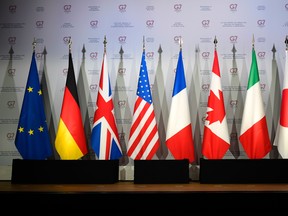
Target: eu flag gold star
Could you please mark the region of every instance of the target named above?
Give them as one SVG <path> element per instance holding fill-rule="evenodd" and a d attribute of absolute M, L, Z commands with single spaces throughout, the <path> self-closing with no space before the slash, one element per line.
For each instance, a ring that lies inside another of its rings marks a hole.
<path fill-rule="evenodd" d="M 33 92 L 33 88 L 29 86 L 27 90 L 29 91 L 27 92 Z"/>
<path fill-rule="evenodd" d="M 18 130 L 20 133 L 24 132 L 24 128 L 20 126 L 18 129 Z"/>
<path fill-rule="evenodd" d="M 43 132 L 44 130 L 45 129 L 41 126 L 38 128 L 39 132 Z"/>

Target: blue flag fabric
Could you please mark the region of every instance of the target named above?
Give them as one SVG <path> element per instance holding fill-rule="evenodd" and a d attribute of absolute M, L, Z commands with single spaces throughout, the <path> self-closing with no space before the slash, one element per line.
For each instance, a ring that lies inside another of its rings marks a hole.
<path fill-rule="evenodd" d="M 38 73 L 35 57 L 35 52 L 33 52 L 32 57 L 31 63 L 25 90 L 18 126 L 16 134 L 15 143 L 16 147 L 23 159 L 43 160 L 52 155 L 52 147 L 50 141 L 46 120 L 42 95 L 42 91 L 41 91 Z"/>
<path fill-rule="evenodd" d="M 182 50 L 180 50 L 178 58 L 177 67 L 177 72 L 176 72 L 174 85 L 172 97 L 176 95 L 184 89 L 186 88 L 186 81 L 184 71 L 184 67 L 182 54 Z"/>
<path fill-rule="evenodd" d="M 105 51 L 103 57 L 100 79 L 99 82 L 99 88 L 96 105 L 97 107 L 94 114 L 94 120 L 91 137 L 91 144 L 94 151 L 98 159 L 103 160 L 111 160 L 118 159 L 122 157 L 122 151 L 120 143 L 119 138 L 114 111 L 114 106 L 112 98 L 112 94 L 109 75 L 108 72 L 107 56 Z"/>
<path fill-rule="evenodd" d="M 139 74 L 138 84 L 137 91 L 136 95 L 137 95 L 134 107 L 132 123 L 130 130 L 127 155 L 134 160 L 140 160 L 142 159 L 147 160 L 151 160 L 154 156 L 158 149 L 160 145 L 160 143 L 157 124 L 155 116 L 154 107 L 152 100 L 152 96 L 151 92 L 145 56 L 145 50 L 143 49 L 140 69 Z"/>

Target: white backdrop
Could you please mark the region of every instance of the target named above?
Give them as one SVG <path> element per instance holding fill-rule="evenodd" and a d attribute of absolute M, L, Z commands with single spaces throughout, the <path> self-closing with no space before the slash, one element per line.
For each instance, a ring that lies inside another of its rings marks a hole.
<path fill-rule="evenodd" d="M 64 1 L 50 0 L 2 0 L 0 10 L 0 179 L 10 179 L 12 160 L 20 157 L 14 143 L 19 115 L 31 60 L 33 38 L 37 40 L 36 53 L 38 67 L 42 83 L 47 90 L 45 97 L 46 115 L 53 143 L 58 124 L 68 64 L 68 39 L 72 38 L 72 52 L 86 134 L 89 141 L 97 94 L 99 74 L 103 53 L 103 41 L 106 34 L 108 66 L 113 90 L 115 110 L 122 146 L 125 153 L 131 122 L 141 58 L 143 36 L 145 39 L 147 64 L 162 145 L 154 159 L 172 158 L 164 144 L 166 128 L 179 49 L 179 38 L 183 38 L 183 59 L 189 96 L 194 140 L 198 158 L 191 167 L 191 178 L 197 179 L 206 106 L 208 97 L 214 47 L 213 40 L 216 35 L 218 42 L 217 46 L 229 128 L 231 137 L 231 147 L 224 158 L 247 158 L 238 140 L 248 75 L 251 61 L 252 39 L 254 34 L 259 72 L 271 141 L 273 142 L 278 119 L 285 54 L 285 38 L 288 33 L 288 0 L 272 0 L 221 0 L 217 1 L 207 0 L 190 1 L 186 0 L 144 0 L 140 1 L 126 0 L 121 1 L 109 0 L 68 0 Z M 120 180 L 133 179 L 133 162 L 125 156 L 121 159 Z M 266 158 L 278 158 L 277 152 L 274 148 Z M 92 151 L 84 159 L 96 159 Z"/>

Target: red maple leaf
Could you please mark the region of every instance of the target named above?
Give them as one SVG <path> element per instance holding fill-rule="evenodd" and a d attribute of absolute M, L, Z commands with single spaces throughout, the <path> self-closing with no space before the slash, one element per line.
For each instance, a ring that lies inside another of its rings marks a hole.
<path fill-rule="evenodd" d="M 219 98 L 215 95 L 213 91 L 210 91 L 210 94 L 208 100 L 208 107 L 212 109 L 213 110 L 207 111 L 207 115 L 206 120 L 210 122 L 208 123 L 211 124 L 219 120 L 220 122 L 221 123 L 225 116 L 225 109 L 224 105 L 223 92 L 219 90 L 218 89 L 220 98 Z"/>

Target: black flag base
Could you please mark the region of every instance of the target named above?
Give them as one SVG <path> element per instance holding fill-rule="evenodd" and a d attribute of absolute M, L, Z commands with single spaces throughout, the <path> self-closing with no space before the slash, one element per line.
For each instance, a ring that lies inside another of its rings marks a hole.
<path fill-rule="evenodd" d="M 134 160 L 134 183 L 137 184 L 180 184 L 185 184 L 190 182 L 189 175 L 189 160 Z"/>
<path fill-rule="evenodd" d="M 105 184 L 110 184 L 115 183 L 119 181 L 119 160 L 33 160 L 13 159 L 12 166 L 12 170 L 11 183 L 28 184 L 98 184 L 96 183 Z"/>
<path fill-rule="evenodd" d="M 215 184 L 213 183 L 228 184 L 241 184 L 248 183 L 246 184 L 269 183 L 288 183 L 288 160 L 284 159 L 206 159 L 200 158 L 200 168 L 199 179 L 200 183 Z"/>

